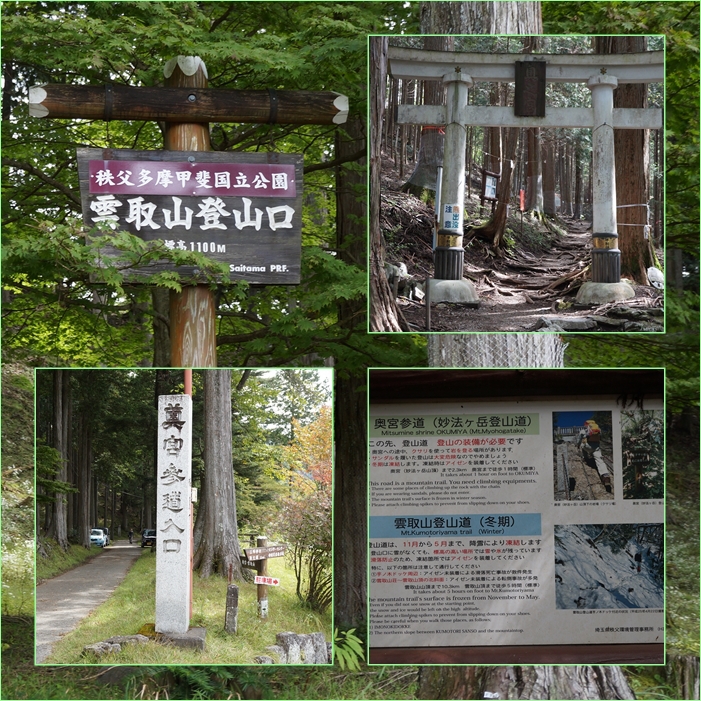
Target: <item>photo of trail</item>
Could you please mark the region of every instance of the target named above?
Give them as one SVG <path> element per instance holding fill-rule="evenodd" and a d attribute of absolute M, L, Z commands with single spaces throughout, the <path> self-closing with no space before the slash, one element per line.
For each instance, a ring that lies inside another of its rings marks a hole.
<path fill-rule="evenodd" d="M 557 609 L 595 609 L 662 608 L 664 604 L 664 555 L 663 524 L 588 524 L 555 526 L 555 572 Z"/>
<path fill-rule="evenodd" d="M 613 473 L 612 424 L 612 413 L 608 411 L 579 411 L 577 412 L 553 412 L 553 461 L 554 495 L 555 500 L 610 500 L 615 498 Z M 587 436 L 589 426 L 595 426 L 595 437 Z"/>

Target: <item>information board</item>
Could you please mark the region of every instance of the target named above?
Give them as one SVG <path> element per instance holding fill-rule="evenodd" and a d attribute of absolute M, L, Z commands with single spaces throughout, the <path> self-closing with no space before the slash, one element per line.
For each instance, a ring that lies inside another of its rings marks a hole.
<path fill-rule="evenodd" d="M 217 152 L 140 151 L 109 149 L 77 149 L 84 224 L 96 235 L 98 225 L 103 231 L 125 230 L 147 241 L 161 241 L 166 248 L 201 253 L 214 260 L 228 264 L 230 280 L 242 279 L 254 284 L 298 284 L 300 280 L 302 211 L 302 156 L 298 154 Z M 195 267 L 171 265 L 165 261 L 134 271 L 137 275 L 175 269 L 184 276 L 195 274 Z M 114 248 L 105 246 L 105 256 L 118 255 Z"/>
<path fill-rule="evenodd" d="M 369 432 L 370 474 L 369 496 L 370 648 L 399 647 L 663 643 L 664 637 L 664 545 L 663 400 L 646 401 L 643 407 L 621 407 L 614 398 L 559 400 L 371 404 Z"/>

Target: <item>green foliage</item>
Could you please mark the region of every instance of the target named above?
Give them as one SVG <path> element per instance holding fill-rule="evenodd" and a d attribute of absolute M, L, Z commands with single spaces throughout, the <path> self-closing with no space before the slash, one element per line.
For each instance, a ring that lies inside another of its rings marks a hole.
<path fill-rule="evenodd" d="M 569 334 L 567 338 L 568 345 L 564 361 L 568 367 L 666 367 L 667 410 L 673 413 L 677 413 L 688 407 L 698 406 L 698 375 L 699 353 L 697 329 L 691 327 L 685 330 L 663 335 L 647 334 L 624 336 L 608 335 L 585 336 L 580 334 Z M 668 293 L 667 301 L 673 296 Z"/>
<path fill-rule="evenodd" d="M 257 584 L 239 582 L 238 629 L 235 635 L 225 631 L 223 625 L 228 583 L 225 577 L 213 576 L 203 579 L 196 576 L 193 581 L 193 613 L 190 625 L 204 627 L 207 631 L 206 649 L 202 651 L 171 646 L 154 641 L 138 646 L 124 646 L 122 650 L 100 659 L 82 652 L 85 645 L 117 635 L 130 635 L 138 633 L 146 623 L 155 621 L 155 601 L 156 555 L 147 550 L 141 550 L 126 576 L 109 599 L 99 606 L 73 630 L 65 635 L 53 647 L 48 663 L 128 665 L 132 664 L 151 665 L 189 664 L 194 665 L 240 665 L 255 664 L 255 656 L 268 654 L 267 647 L 274 644 L 277 631 L 291 631 L 307 634 L 320 631 L 328 641 L 332 638 L 331 614 L 318 615 L 301 605 L 294 593 L 294 573 L 286 566 L 283 558 L 272 559 L 268 564 L 269 575 L 280 579 L 280 585 L 268 590 L 269 607 L 267 620 L 260 620 L 257 613 Z"/>
<path fill-rule="evenodd" d="M 334 656 L 339 665 L 342 670 L 359 671 L 361 661 L 364 661 L 365 657 L 363 642 L 360 638 L 355 635 L 355 627 L 348 630 L 342 630 L 336 629 L 334 636 Z"/>
<path fill-rule="evenodd" d="M 278 505 L 279 510 L 275 525 L 282 538 L 289 544 L 288 558 L 293 562 L 297 583 L 296 591 L 299 599 L 316 611 L 323 612 L 331 605 L 333 580 L 332 573 L 332 443 L 331 408 L 327 406 L 320 411 L 318 419 L 304 428 L 296 422 L 295 436 L 287 452 L 290 465 L 293 469 L 289 476 L 290 492 Z"/>
<path fill-rule="evenodd" d="M 77 216 L 80 208 L 74 146 L 161 149 L 160 133 L 155 123 L 64 120 L 38 120 L 27 115 L 24 97 L 30 85 L 47 81 L 60 83 L 158 85 L 162 64 L 176 54 L 197 54 L 205 60 L 213 88 L 331 90 L 348 95 L 353 113 L 365 115 L 365 68 L 366 34 L 389 26 L 406 27 L 414 11 L 391 3 L 223 3 L 139 2 L 71 4 L 19 2 L 3 5 L 3 64 L 5 81 L 3 135 L 4 283 L 9 294 L 4 309 L 5 348 L 16 357 L 39 363 L 47 356 L 72 365 L 137 365 L 148 359 L 153 314 L 147 289 L 131 285 L 128 274 L 132 266 L 157 258 L 163 251 L 143 250 L 143 244 L 118 234 L 114 240 L 123 255 L 121 262 L 96 264 L 95 246 L 83 246 Z M 378 343 L 365 338 L 362 349 L 348 339 L 348 328 L 339 328 L 338 305 L 346 300 L 363 300 L 366 284 L 363 260 L 348 265 L 335 256 L 335 170 L 324 164 L 334 159 L 336 127 L 216 124 L 211 127 L 214 150 L 271 150 L 304 154 L 306 168 L 303 219 L 303 284 L 291 292 L 288 288 L 268 287 L 260 294 L 239 283 L 229 284 L 215 269 L 207 280 L 219 282 L 216 296 L 220 302 L 219 348 L 221 365 L 278 365 L 316 354 L 318 364 L 332 354 L 361 367 Z M 177 290 L 181 281 L 170 272 L 148 278 L 147 283 Z M 412 342 L 393 343 L 395 364 L 404 350 L 414 351 Z M 35 218 L 47 219 L 52 225 L 33 226 Z"/>
<path fill-rule="evenodd" d="M 96 682 L 94 675 L 87 675 L 84 667 L 67 667 L 50 669 L 34 666 L 34 619 L 27 616 L 25 611 L 24 617 L 3 615 L 2 620 L 2 699 L 35 699 L 39 700 L 60 699 L 112 699 L 116 697 L 114 688 Z"/>
<path fill-rule="evenodd" d="M 31 371 L 16 365 L 4 364 L 2 371 L 2 615 L 20 616 L 29 615 L 33 611 L 34 591 L 33 564 L 34 557 L 33 484 L 33 381 Z"/>
<path fill-rule="evenodd" d="M 677 653 L 699 656 L 699 576 L 700 566 L 699 499 L 698 436 L 695 430 L 690 434 L 676 427 L 667 436 L 667 460 L 666 464 L 667 482 L 666 517 L 667 526 L 666 535 L 667 540 L 666 595 L 667 621 L 666 636 L 669 649 Z"/>
<path fill-rule="evenodd" d="M 252 690 L 256 695 L 261 691 L 267 696 L 270 689 L 265 673 L 254 668 L 243 667 L 201 666 L 197 667 L 179 666 L 168 667 L 148 667 L 144 671 L 151 680 L 151 685 L 156 693 L 163 690 L 170 698 L 193 699 L 219 699 L 232 698 L 232 694 L 236 694 L 239 698 L 246 698 Z"/>
<path fill-rule="evenodd" d="M 39 489 L 37 492 L 37 502 L 47 503 L 53 501 L 55 494 L 65 494 L 71 492 L 78 492 L 69 483 L 55 479 L 61 468 L 61 456 L 57 450 L 47 445 L 41 438 L 36 445 L 36 484 Z"/>

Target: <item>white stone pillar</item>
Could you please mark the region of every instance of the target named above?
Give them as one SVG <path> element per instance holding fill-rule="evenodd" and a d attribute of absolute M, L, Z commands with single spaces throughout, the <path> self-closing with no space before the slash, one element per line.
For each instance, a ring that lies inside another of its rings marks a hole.
<path fill-rule="evenodd" d="M 435 256 L 435 277 L 439 279 L 461 280 L 464 254 L 463 245 L 463 235 L 466 152 L 466 136 L 465 109 L 467 105 L 468 89 L 473 83 L 470 76 L 462 73 L 458 66 L 454 71 L 443 76 L 443 81 L 447 87 L 446 118 L 440 212 L 438 224 L 439 228 Z"/>
<path fill-rule="evenodd" d="M 586 86 L 591 90 L 594 121 L 592 134 L 593 162 L 592 186 L 593 190 L 593 227 L 592 278 L 593 282 L 616 283 L 620 282 L 620 252 L 618 245 L 616 210 L 616 193 L 613 114 L 613 92 L 618 84 L 617 77 L 605 73 L 601 73 L 590 78 Z"/>
<path fill-rule="evenodd" d="M 191 536 L 192 530 L 191 505 L 192 408 L 190 395 L 159 395 L 158 409 L 157 513 L 156 564 L 156 611 L 155 628 L 157 632 L 168 634 L 184 634 L 189 630 L 191 603 L 190 574 L 191 568 Z"/>

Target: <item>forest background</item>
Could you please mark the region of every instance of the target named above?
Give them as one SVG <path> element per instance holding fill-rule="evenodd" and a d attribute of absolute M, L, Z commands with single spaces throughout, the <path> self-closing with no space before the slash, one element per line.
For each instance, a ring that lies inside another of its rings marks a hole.
<path fill-rule="evenodd" d="M 33 537 L 27 506 L 32 505 L 32 366 L 132 366 L 153 364 L 162 329 L 161 292 L 180 287 L 174 276 L 160 275 L 147 286 L 130 284 L 129 269 L 139 260 L 164 254 L 124 237 L 122 260 L 101 271 L 100 283 L 94 282 L 94 249 L 81 243 L 75 146 L 161 149 L 161 131 L 156 123 L 47 120 L 27 117 L 27 87 L 44 82 L 159 85 L 163 62 L 179 54 L 197 54 L 207 63 L 212 87 L 332 90 L 348 95 L 352 111 L 346 127 L 256 125 L 212 125 L 212 143 L 217 150 L 276 150 L 304 153 L 305 179 L 302 284 L 297 288 L 250 289 L 244 284 L 223 285 L 214 272 L 209 279 L 218 299 L 218 365 L 235 367 L 332 364 L 335 368 L 336 482 L 336 621 L 339 627 L 363 629 L 365 608 L 365 368 L 426 365 L 425 339 L 415 335 L 369 335 L 366 330 L 366 232 L 365 171 L 367 35 L 371 33 L 418 33 L 420 3 L 376 2 L 325 3 L 177 2 L 64 3 L 10 2 L 2 5 L 3 119 L 3 408 L 5 415 L 24 419 L 3 428 L 3 558 L 21 540 Z M 698 92 L 699 2 L 544 2 L 542 8 L 544 33 L 665 34 L 667 55 L 666 106 L 666 245 L 686 252 L 683 285 L 667 288 L 665 335 L 569 336 L 566 363 L 570 367 L 666 366 L 668 382 L 668 513 L 668 651 L 698 658 L 698 334 Z M 364 669 L 356 675 L 271 670 L 182 668 L 140 671 L 148 693 L 217 695 L 250 688 L 256 693 L 329 698 L 410 697 L 415 691 L 417 669 Z M 33 606 L 28 602 L 19 610 L 3 609 L 3 679 L 11 678 L 14 698 L 84 698 L 121 692 L 95 688 L 81 671 L 36 670 L 29 664 Z M 639 693 L 654 685 L 674 697 L 664 670 L 631 669 L 626 673 L 639 680 Z M 4 578 L 30 574 L 31 560 L 3 570 Z"/>

